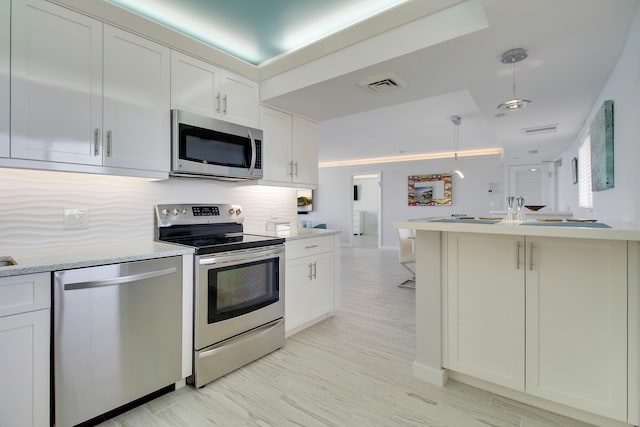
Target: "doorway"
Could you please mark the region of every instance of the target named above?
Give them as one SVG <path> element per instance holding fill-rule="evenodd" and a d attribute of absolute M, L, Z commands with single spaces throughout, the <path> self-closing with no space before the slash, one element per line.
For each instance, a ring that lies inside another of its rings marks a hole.
<path fill-rule="evenodd" d="M 509 167 L 509 195 L 514 196 L 521 196 L 525 198 L 525 203 L 532 205 L 543 205 L 548 207 L 548 210 L 556 210 L 556 182 L 555 163 L 539 163 L 541 164 L 517 165 Z"/>
<path fill-rule="evenodd" d="M 351 210 L 352 221 L 351 222 L 351 242 L 353 247 L 375 248 L 379 248 L 381 244 L 381 172 L 373 172 L 362 174 L 352 174 L 350 184 L 352 189 Z"/>

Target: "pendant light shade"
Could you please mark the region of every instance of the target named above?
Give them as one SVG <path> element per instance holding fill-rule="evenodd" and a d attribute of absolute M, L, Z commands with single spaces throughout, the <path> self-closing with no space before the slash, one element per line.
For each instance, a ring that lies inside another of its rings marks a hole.
<path fill-rule="evenodd" d="M 507 64 L 512 64 L 512 81 L 513 97 L 497 106 L 498 110 L 505 111 L 510 111 L 523 109 L 529 106 L 533 102 L 527 99 L 518 98 L 516 94 L 515 64 L 527 58 L 526 50 L 522 48 L 516 48 L 506 52 L 502 55 L 501 62 Z"/>
<path fill-rule="evenodd" d="M 453 137 L 454 141 L 454 158 L 457 162 L 458 155 L 459 135 L 459 128 L 461 124 L 461 116 L 455 115 L 450 118 L 454 126 L 454 133 Z M 450 172 L 449 175 L 458 175 L 462 179 L 464 178 L 464 174 L 459 170 L 456 169 Z"/>

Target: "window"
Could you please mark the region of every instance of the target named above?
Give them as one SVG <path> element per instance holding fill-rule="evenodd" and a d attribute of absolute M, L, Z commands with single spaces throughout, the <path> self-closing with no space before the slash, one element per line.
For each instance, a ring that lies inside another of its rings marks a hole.
<path fill-rule="evenodd" d="M 590 209 L 593 207 L 592 187 L 591 180 L 591 161 L 590 138 L 588 134 L 579 146 L 578 159 L 578 170 L 579 200 L 579 207 Z"/>

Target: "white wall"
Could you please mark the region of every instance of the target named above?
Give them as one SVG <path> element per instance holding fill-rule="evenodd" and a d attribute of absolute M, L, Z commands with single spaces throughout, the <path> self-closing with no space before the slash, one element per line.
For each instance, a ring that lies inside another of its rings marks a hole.
<path fill-rule="evenodd" d="M 329 228 L 341 230 L 341 243 L 347 245 L 351 243 L 351 218 L 350 209 L 353 189 L 350 185 L 351 174 L 369 173 L 372 169 L 381 171 L 382 191 L 381 227 L 383 248 L 397 248 L 397 238 L 392 223 L 397 220 L 438 216 L 450 216 L 455 213 L 479 216 L 488 216 L 490 210 L 499 210 L 504 208 L 504 167 L 499 156 L 451 159 L 443 159 L 344 167 L 320 168 L 318 189 L 316 193 L 317 209 L 309 217 L 315 222 L 326 222 Z M 453 178 L 453 206 L 438 207 L 420 206 L 408 206 L 408 175 L 447 173 L 455 167 L 465 173 L 465 179 Z M 490 182 L 497 184 L 492 194 L 488 192 Z"/>
<path fill-rule="evenodd" d="M 577 156 L 579 138 L 562 156 L 563 165 L 559 179 L 559 208 L 569 207 L 574 211 L 574 216 L 586 216 L 604 220 L 616 220 L 640 224 L 640 192 L 637 187 L 640 179 L 640 97 L 640 8 L 638 8 L 623 51 L 613 71 L 593 107 L 589 118 L 584 126 L 584 131 L 588 131 L 589 123 L 604 101 L 610 99 L 614 101 L 614 164 L 615 184 L 614 188 L 593 193 L 593 212 L 578 209 L 577 185 L 571 183 L 571 159 Z"/>
<path fill-rule="evenodd" d="M 52 247 L 74 244 L 79 245 L 109 242 L 150 241 L 154 235 L 154 205 L 161 203 L 230 203 L 242 205 L 245 214 L 245 231 L 256 233 L 265 231 L 265 222 L 274 216 L 296 223 L 297 211 L 295 189 L 275 187 L 256 186 L 202 179 L 177 178 L 161 181 L 152 181 L 136 178 L 52 172 L 5 169 L 0 169 L 0 180 L 2 184 L 2 201 L 0 208 L 0 253 L 10 255 L 11 250 L 37 246 Z M 90 227 L 82 230 L 64 230 L 63 225 L 63 211 L 69 208 L 89 209 Z"/>
<path fill-rule="evenodd" d="M 378 211 L 379 207 L 378 194 L 378 177 L 373 178 L 354 178 L 354 185 L 358 185 L 358 192 L 359 200 L 353 202 L 353 210 L 358 210 L 363 212 L 363 234 L 377 236 L 378 232 Z"/>

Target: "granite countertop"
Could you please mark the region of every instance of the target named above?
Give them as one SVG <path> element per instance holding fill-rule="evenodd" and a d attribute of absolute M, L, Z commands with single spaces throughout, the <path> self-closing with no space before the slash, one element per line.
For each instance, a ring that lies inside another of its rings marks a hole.
<path fill-rule="evenodd" d="M 332 235 L 341 233 L 339 230 L 326 229 L 306 228 L 295 228 L 287 232 L 271 232 L 267 231 L 259 233 L 259 234 L 271 237 L 278 237 L 283 238 L 286 240 L 294 240 L 308 238 L 319 237 L 325 235 Z"/>
<path fill-rule="evenodd" d="M 480 220 L 460 220 L 451 218 L 433 217 L 396 221 L 393 224 L 395 228 L 408 228 L 417 230 L 463 232 L 491 234 L 520 235 L 548 237 L 586 238 L 593 239 L 623 240 L 640 241 L 640 226 L 634 224 L 611 221 L 598 221 L 594 223 L 586 222 L 582 223 L 572 222 L 538 222 L 534 220 L 530 220 L 523 223 L 509 223 L 498 220 L 494 221 Z"/>
<path fill-rule="evenodd" d="M 103 244 L 45 248 L 28 250 L 2 250 L 1 256 L 10 256 L 18 265 L 0 267 L 0 277 L 70 269 L 125 262 L 190 254 L 195 253 L 193 248 L 165 243 L 149 241 L 151 242 L 137 242 L 133 243 L 127 242 Z"/>

